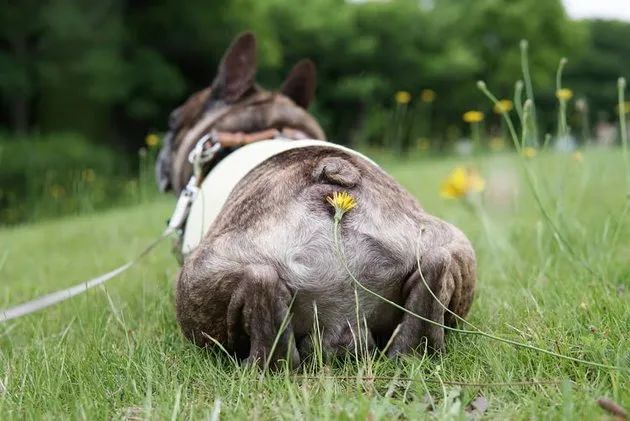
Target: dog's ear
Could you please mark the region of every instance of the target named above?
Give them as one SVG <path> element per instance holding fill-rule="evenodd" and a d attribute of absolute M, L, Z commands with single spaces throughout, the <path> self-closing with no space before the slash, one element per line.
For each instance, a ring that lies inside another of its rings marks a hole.
<path fill-rule="evenodd" d="M 314 63 L 309 59 L 303 59 L 294 66 L 285 80 L 281 88 L 281 93 L 293 100 L 299 106 L 306 110 L 314 97 L 316 85 L 316 68 Z"/>
<path fill-rule="evenodd" d="M 212 98 L 223 100 L 228 103 L 232 103 L 238 100 L 253 86 L 257 65 L 256 42 L 255 36 L 250 31 L 237 36 L 225 53 L 218 68 L 218 73 L 212 84 Z"/>

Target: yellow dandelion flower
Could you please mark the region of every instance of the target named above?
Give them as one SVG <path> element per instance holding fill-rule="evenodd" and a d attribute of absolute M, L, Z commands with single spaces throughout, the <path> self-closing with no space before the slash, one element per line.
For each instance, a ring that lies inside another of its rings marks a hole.
<path fill-rule="evenodd" d="M 484 115 L 481 111 L 472 110 L 464 113 L 462 117 L 465 122 L 470 123 L 478 123 L 484 120 Z"/>
<path fill-rule="evenodd" d="M 494 111 L 496 114 L 500 114 L 509 113 L 513 108 L 513 103 L 511 100 L 507 99 L 498 100 L 494 107 Z"/>
<path fill-rule="evenodd" d="M 403 105 L 409 103 L 411 99 L 411 96 L 409 92 L 405 91 L 397 91 L 395 95 L 395 99 L 396 103 Z"/>
<path fill-rule="evenodd" d="M 469 194 L 483 191 L 485 187 L 485 180 L 473 169 L 469 168 L 457 167 L 447 176 L 442 185 L 440 192 L 441 196 L 447 198 L 460 198 Z"/>
<path fill-rule="evenodd" d="M 575 151 L 571 156 L 572 160 L 579 163 L 583 161 L 583 154 L 579 151 Z"/>
<path fill-rule="evenodd" d="M 556 91 L 556 97 L 561 101 L 569 101 L 573 96 L 573 91 L 567 88 L 563 88 Z"/>
<path fill-rule="evenodd" d="M 160 139 L 156 134 L 152 133 L 149 133 L 145 138 L 145 142 L 148 147 L 151 148 L 158 146 Z"/>
<path fill-rule="evenodd" d="M 353 196 L 346 192 L 334 192 L 332 197 L 329 196 L 325 198 L 329 204 L 332 205 L 335 210 L 335 220 L 340 220 L 344 214 L 356 207 L 357 203 Z"/>
<path fill-rule="evenodd" d="M 537 154 L 537 150 L 535 148 L 531 147 L 524 147 L 521 153 L 524 157 L 530 159 L 534 158 Z"/>
<path fill-rule="evenodd" d="M 619 115 L 621 112 L 625 114 L 630 114 L 630 101 L 627 101 L 621 104 L 621 106 L 619 105 L 616 106 L 616 111 Z"/>
<path fill-rule="evenodd" d="M 431 89 L 423 89 L 420 94 L 420 98 L 422 102 L 427 103 L 431 103 L 435 101 L 436 97 L 437 96 L 435 91 Z"/>

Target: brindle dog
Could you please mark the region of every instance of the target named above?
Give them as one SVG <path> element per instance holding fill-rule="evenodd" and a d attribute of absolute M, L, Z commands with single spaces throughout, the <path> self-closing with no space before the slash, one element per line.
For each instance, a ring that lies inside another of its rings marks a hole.
<path fill-rule="evenodd" d="M 325 354 L 334 355 L 355 349 L 359 332 L 370 348 L 390 342 L 387 353 L 391 356 L 412 352 L 424 343 L 436 352 L 444 349 L 444 329 L 404 313 L 379 298 L 357 288 L 358 306 L 355 300 L 355 286 L 334 249 L 332 208 L 324 199 L 338 191 L 348 191 L 359 204 L 340 221 L 341 242 L 349 269 L 365 287 L 417 314 L 442 324 L 454 325 L 455 319 L 428 293 L 417 267 L 417 251 L 423 276 L 435 295 L 453 312 L 464 317 L 471 306 L 476 279 L 476 259 L 470 243 L 461 230 L 425 212 L 415 199 L 385 172 L 357 156 L 331 147 L 308 147 L 284 152 L 262 163 L 240 181 L 196 250 L 185 260 L 176 285 L 177 318 L 186 337 L 203 347 L 216 341 L 241 358 L 257 361 L 288 359 L 294 365 L 311 352 L 316 320 Z M 314 94 L 315 70 L 310 60 L 297 63 L 279 93 L 270 93 L 255 85 L 256 51 L 254 35 L 247 33 L 237 38 L 226 52 L 212 86 L 194 95 L 173 113 L 167 143 L 158 160 L 158 181 L 164 189 L 182 190 L 192 171 L 185 158 L 197 139 L 211 129 L 250 132 L 276 127 L 298 128 L 314 138 L 324 139 L 323 130 L 305 110 Z"/>

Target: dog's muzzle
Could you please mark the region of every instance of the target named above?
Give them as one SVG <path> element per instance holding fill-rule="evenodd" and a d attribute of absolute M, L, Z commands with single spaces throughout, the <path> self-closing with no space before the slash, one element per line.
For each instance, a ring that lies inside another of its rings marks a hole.
<path fill-rule="evenodd" d="M 172 188 L 171 181 L 172 147 L 171 142 L 172 144 L 173 132 L 168 132 L 163 139 L 164 143 L 157 157 L 155 169 L 157 185 L 161 192 L 169 192 Z"/>

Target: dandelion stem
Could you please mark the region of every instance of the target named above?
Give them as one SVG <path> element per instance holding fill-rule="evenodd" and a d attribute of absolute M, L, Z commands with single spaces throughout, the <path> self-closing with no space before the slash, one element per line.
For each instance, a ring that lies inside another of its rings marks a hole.
<path fill-rule="evenodd" d="M 621 135 L 622 150 L 626 172 L 626 182 L 627 194 L 630 195 L 630 163 L 628 153 L 628 136 L 626 116 L 629 110 L 626 110 L 625 97 L 626 80 L 623 77 L 618 79 L 618 98 L 619 120 Z"/>
<path fill-rule="evenodd" d="M 627 215 L 630 210 L 630 162 L 628 154 L 628 133 L 626 123 L 626 114 L 629 112 L 626 110 L 625 95 L 626 82 L 625 78 L 622 77 L 618 79 L 618 99 L 620 134 L 624 164 L 626 172 L 626 201 L 614 234 L 612 238 L 611 247 L 615 247 L 617 243 L 619 236 Z"/>
<path fill-rule="evenodd" d="M 524 348 L 574 362 L 601 368 L 623 371 L 628 371 L 627 368 L 599 363 L 568 356 L 551 351 L 531 345 L 524 344 L 519 342 L 497 336 L 483 331 L 479 329 L 451 311 L 435 296 L 422 276 L 423 281 L 433 297 L 440 305 L 457 318 L 475 329 L 476 330 L 468 330 L 451 327 L 421 316 L 410 310 L 382 296 L 363 285 L 353 274 L 349 267 L 339 241 L 339 221 L 335 220 L 333 227 L 333 232 L 335 248 L 339 258 L 348 275 L 356 285 L 368 293 L 404 312 L 427 323 L 455 332 L 466 334 L 483 336 L 494 340 L 515 346 Z M 418 266 L 421 276 L 422 274 L 420 266 Z"/>
<path fill-rule="evenodd" d="M 566 137 L 568 133 L 568 129 L 566 117 L 566 109 L 567 101 L 558 94 L 559 108 L 559 115 L 558 130 L 557 134 L 559 139 Z M 567 58 L 562 58 L 559 63 L 556 75 L 556 94 L 560 93 L 562 89 L 562 73 L 565 66 L 567 62 Z"/>
<path fill-rule="evenodd" d="M 523 86 L 523 82 L 520 80 L 518 80 L 515 85 L 514 98 L 514 102 L 516 111 L 520 121 L 523 122 L 523 105 L 522 98 Z"/>
<path fill-rule="evenodd" d="M 527 133 L 528 121 L 534 118 L 533 111 L 534 113 L 533 103 L 528 99 L 525 104 L 523 115 L 523 138 L 520 143 L 513 124 L 511 118 L 508 113 L 503 112 L 502 115 L 506 122 L 515 147 L 521 157 L 520 161 L 525 171 L 526 176 L 525 178 L 544 219 L 551 228 L 557 241 L 568 250 L 570 256 L 594 276 L 599 276 L 584 259 L 579 257 L 569 242 L 562 233 L 542 202 L 542 198 L 535 181 L 536 179 L 530 167 L 525 159 L 522 155 L 522 147 Z M 482 80 L 477 83 L 478 88 L 491 100 L 494 105 L 498 104 L 498 99 L 489 91 L 486 85 Z"/>
<path fill-rule="evenodd" d="M 533 139 L 533 144 L 529 146 L 535 146 L 538 142 L 537 124 L 536 123 L 537 119 L 536 116 L 535 101 L 532 82 L 529 68 L 528 53 L 528 40 L 521 40 L 520 46 L 521 52 L 521 64 L 525 86 L 526 93 L 527 97 L 532 103 L 532 118 L 534 122 Z M 523 142 L 527 142 L 529 139 L 523 139 Z"/>
<path fill-rule="evenodd" d="M 513 140 L 514 145 L 516 149 L 520 154 L 522 146 L 518 141 L 518 136 L 512 121 L 508 113 L 502 110 L 501 114 L 506 123 L 508 127 L 509 132 Z M 478 88 L 491 100 L 494 106 L 498 105 L 498 100 L 488 89 L 486 84 L 482 81 L 478 81 L 477 84 Z"/>

